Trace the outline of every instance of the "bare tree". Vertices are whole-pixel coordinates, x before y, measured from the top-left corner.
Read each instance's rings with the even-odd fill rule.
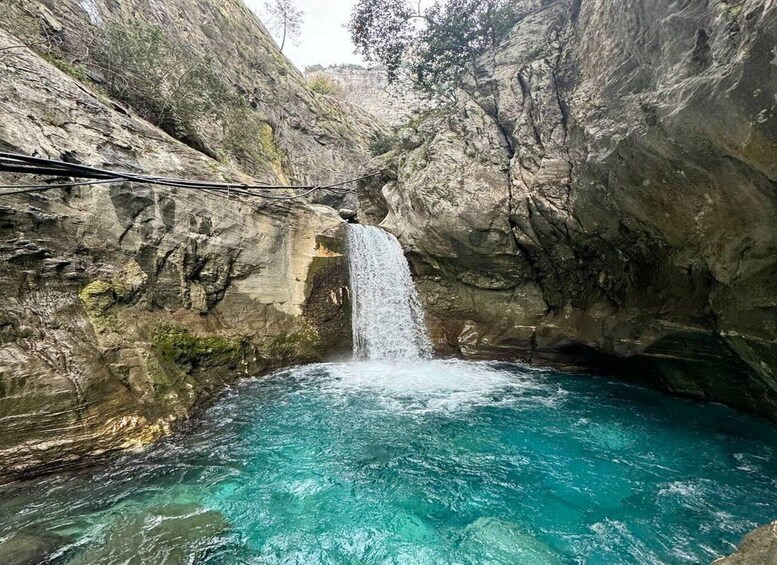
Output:
[[[269,17],[268,26],[275,34],[280,35],[280,50],[283,52],[287,38],[294,42],[299,38],[303,21],[304,12],[297,8],[293,0],[272,0],[265,3],[265,8]]]

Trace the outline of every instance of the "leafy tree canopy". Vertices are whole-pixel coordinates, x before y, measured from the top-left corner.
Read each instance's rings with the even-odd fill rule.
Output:
[[[495,47],[519,19],[515,0],[435,0],[427,4],[406,0],[357,0],[348,27],[357,50],[367,61],[377,63],[385,67],[390,81],[394,82],[402,76],[408,76],[415,87],[430,96],[450,96],[461,81],[462,75],[477,58]]]

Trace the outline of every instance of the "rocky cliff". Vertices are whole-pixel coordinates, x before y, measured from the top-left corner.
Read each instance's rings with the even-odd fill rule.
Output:
[[[383,157],[385,176],[365,185],[360,195],[361,220],[380,224],[398,235],[413,263],[439,349],[474,357],[507,357],[586,368],[598,368],[678,394],[721,402],[777,419],[777,51],[777,3],[746,0],[612,2],[608,0],[528,0],[521,3],[522,18],[507,39],[480,62],[455,105],[431,113],[401,133],[401,147]]]
[[[106,186],[76,187],[0,198],[0,480],[65,464],[116,449],[140,446],[164,434],[228,381],[281,365],[312,360],[350,346],[350,329],[342,252],[342,222],[332,208],[297,201],[238,201],[219,195],[125,183]],[[237,1],[204,0],[196,2],[3,2],[0,37],[0,149],[114,169],[188,178],[236,181],[263,180],[325,181],[351,174],[362,162],[372,127],[350,116],[341,106],[308,90],[301,75],[279,54],[257,20]],[[172,50],[207,51],[219,73],[218,88],[242,114],[239,124],[227,124],[217,102],[200,112],[160,105],[169,121],[148,117],[147,90],[117,92],[107,73],[98,53],[107,32],[126,35],[129,24],[167,30],[171,35],[160,40]],[[177,76],[175,84],[188,89],[185,75],[169,61],[164,76]],[[42,182],[5,173],[0,184]],[[227,133],[247,124],[236,142]],[[168,84],[160,95],[176,100]]]
[[[408,85],[389,84],[385,69],[377,67],[369,68],[356,65],[333,65],[328,67],[316,66],[307,67],[305,75],[312,87],[347,103],[351,107],[359,108],[387,126],[400,126],[407,122],[413,113],[421,110],[426,104]]]
[[[308,89],[306,79],[280,52],[259,19],[239,0],[158,1],[154,0],[132,0],[117,2],[102,0],[4,0],[0,5],[0,22],[21,41],[57,67],[138,114],[180,141],[222,162],[229,162],[259,180],[297,184],[326,184],[357,176],[368,154],[367,143],[380,130],[372,118],[340,101]]]

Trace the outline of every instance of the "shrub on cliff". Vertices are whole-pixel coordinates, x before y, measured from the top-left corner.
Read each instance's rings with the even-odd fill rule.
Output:
[[[200,150],[206,150],[198,132],[197,121],[218,114],[219,109],[236,101],[236,95],[231,87],[218,72],[214,63],[208,56],[195,54],[169,40],[162,29],[153,25],[138,25],[132,28],[113,24],[105,27],[95,46],[93,60],[104,80],[102,85],[110,95],[132,107],[143,117],[173,136]]]
[[[333,95],[338,93],[338,87],[336,83],[326,76],[322,74],[317,74],[312,76],[308,85],[313,92],[324,95]]]
[[[369,146],[370,152],[373,156],[380,156],[396,148],[399,144],[399,139],[396,132],[392,132],[391,134],[378,133],[374,134],[370,140]]]

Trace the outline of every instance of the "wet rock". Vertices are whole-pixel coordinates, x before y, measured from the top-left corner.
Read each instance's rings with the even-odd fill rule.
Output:
[[[340,217],[345,220],[350,221],[356,219],[357,213],[355,210],[347,208],[343,208],[338,211]]]
[[[750,533],[745,537],[737,548],[736,552],[729,556],[720,558],[712,562],[716,565],[770,565],[777,562],[777,521],[762,527]]]
[[[656,0],[622,3],[552,0],[521,3],[523,18],[504,41],[478,64],[474,78],[459,94],[457,104],[429,115],[398,136],[411,141],[383,158],[385,176],[367,181],[359,189],[360,221],[381,224],[399,237],[417,274],[432,331],[441,350],[478,357],[516,358],[614,373],[678,394],[722,402],[777,419],[777,286],[773,285],[777,271],[777,77],[772,50],[777,41],[777,8],[759,1],[686,3]]]

